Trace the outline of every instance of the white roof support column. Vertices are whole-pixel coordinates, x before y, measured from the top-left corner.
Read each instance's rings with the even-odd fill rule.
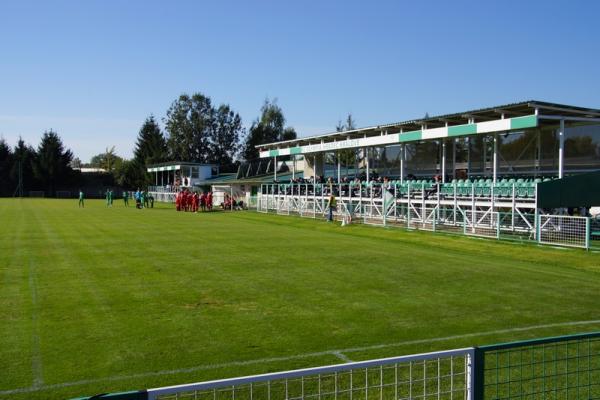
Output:
[[[565,121],[566,120],[562,119],[560,121],[560,125],[558,133],[559,137],[559,142],[558,165],[558,176],[559,178],[563,178],[564,166],[564,157],[565,125]]]
[[[363,148],[363,149],[365,157],[366,169],[366,179],[368,183],[370,180],[370,169],[369,162],[368,149],[367,147]]]
[[[405,173],[404,174],[405,167],[404,163],[405,159],[405,145],[401,145],[400,150],[400,182],[402,185],[404,181],[404,177]]]
[[[441,140],[442,144],[442,148],[441,167],[442,183],[446,183],[446,141],[443,139]]]
[[[452,141],[452,178],[455,179],[456,179],[456,144],[457,140],[455,137]]]
[[[292,180],[296,179],[295,178],[296,166],[296,156],[294,155],[292,155]]]
[[[341,168],[340,155],[340,151],[336,152],[337,168],[337,183],[340,184],[341,182]]]
[[[274,181],[277,181],[277,156],[275,156],[274,159]]]
[[[493,182],[495,185],[497,180],[498,160],[498,134],[494,134],[493,139]]]

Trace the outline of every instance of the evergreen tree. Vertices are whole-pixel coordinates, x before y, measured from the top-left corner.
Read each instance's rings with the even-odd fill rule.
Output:
[[[10,147],[3,138],[0,138],[0,196],[5,196],[12,195],[15,188],[15,186],[10,176],[10,172],[13,161],[13,155]]]
[[[168,160],[168,153],[167,144],[159,126],[154,117],[152,115],[146,119],[139,132],[134,152],[134,160],[140,165],[144,167],[148,165],[162,162]]]
[[[51,130],[45,132],[42,137],[36,156],[33,163],[33,171],[35,176],[44,190],[48,191],[50,195],[54,195],[56,188],[60,185],[65,185],[69,183],[72,176],[73,176],[70,164],[73,158],[71,150],[65,149],[61,140],[57,133]]]
[[[13,160],[10,172],[10,178],[16,189],[16,187],[19,182],[19,175],[21,175],[24,191],[36,189],[37,187],[37,183],[34,177],[33,166],[36,154],[34,149],[25,143],[20,137],[13,151]]]
[[[155,119],[152,115],[146,119],[139,132],[134,152],[134,157],[131,161],[123,162],[116,177],[118,182],[125,182],[132,187],[144,187],[152,182],[151,176],[147,171],[148,165],[164,162],[168,160],[168,152],[167,143]]]

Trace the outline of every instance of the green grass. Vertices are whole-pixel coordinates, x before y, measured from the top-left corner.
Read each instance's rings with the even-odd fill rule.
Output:
[[[397,343],[389,347],[345,352],[346,357],[357,360],[560,334],[600,330],[600,322],[490,333],[499,330],[578,321],[600,320],[600,254],[453,236],[360,226],[343,227],[319,221],[246,212],[199,214],[177,213],[165,206],[147,210],[126,209],[118,202],[108,210],[101,201],[88,201],[85,209],[77,209],[77,201],[0,199],[0,398],[47,399],[158,386],[341,362],[332,354],[241,364],[235,362],[288,357],[325,351]],[[481,335],[437,341],[406,344],[402,342],[475,333]],[[198,367],[177,373],[151,373]],[[22,387],[24,393],[8,392]]]

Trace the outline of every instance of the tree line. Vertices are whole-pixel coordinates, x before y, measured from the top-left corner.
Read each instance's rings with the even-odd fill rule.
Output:
[[[44,132],[37,148],[33,148],[20,139],[15,147],[11,148],[5,140],[0,139],[0,195],[12,196],[19,183],[23,182],[23,191],[42,190],[52,195],[61,188],[71,188],[82,183],[78,168],[86,166],[101,168],[111,175],[115,184],[124,187],[144,187],[152,182],[152,177],[145,171],[148,165],[169,161],[194,162],[218,164],[223,172],[235,171],[240,162],[258,158],[257,144],[297,138],[296,130],[286,125],[282,109],[275,100],[266,99],[260,110],[260,116],[253,121],[248,131],[244,128],[240,115],[227,104],[215,105],[209,97],[201,93],[181,94],[170,106],[163,119],[164,133],[153,114],[146,118],[138,133],[132,158],[128,160],[118,156],[113,146],[93,157],[89,163],[82,163],[62,142],[58,134],[52,130]]]

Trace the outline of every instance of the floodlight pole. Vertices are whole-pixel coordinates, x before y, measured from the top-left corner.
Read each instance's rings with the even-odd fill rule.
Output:
[[[13,195],[13,197],[17,197],[17,196],[21,198],[23,197],[23,186],[22,165],[22,160],[18,160],[18,184],[16,189]]]

